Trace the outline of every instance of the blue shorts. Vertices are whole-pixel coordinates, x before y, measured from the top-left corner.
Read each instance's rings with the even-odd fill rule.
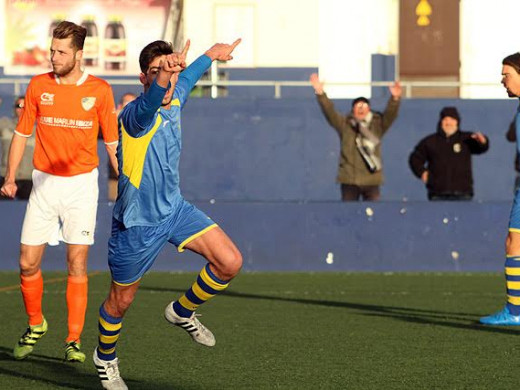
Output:
[[[128,285],[138,281],[153,264],[158,255],[168,241],[177,247],[179,252],[182,252],[187,244],[211,229],[217,226],[207,215],[188,202],[184,199],[174,214],[165,221],[156,226],[134,226],[127,229],[119,220],[113,219],[111,236],[108,243],[108,262],[113,281],[121,285]]]
[[[509,231],[520,233],[520,189],[516,189],[515,196],[512,208],[510,215],[509,226]]]

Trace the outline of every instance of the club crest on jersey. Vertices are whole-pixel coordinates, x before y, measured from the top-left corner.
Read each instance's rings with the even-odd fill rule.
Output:
[[[94,106],[96,99],[95,97],[85,97],[81,99],[81,103],[84,110],[87,111],[94,107]]]
[[[460,153],[462,149],[461,144],[459,143],[455,143],[453,146],[453,151],[456,153]]]
[[[54,103],[54,94],[53,94],[45,92],[41,94],[40,99],[40,103],[43,105],[53,105]]]

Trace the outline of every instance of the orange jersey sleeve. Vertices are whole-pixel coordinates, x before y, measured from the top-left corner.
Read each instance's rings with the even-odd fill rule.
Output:
[[[16,133],[22,136],[28,137],[31,136],[34,129],[34,124],[37,112],[37,107],[36,100],[34,96],[34,91],[32,81],[28,87],[25,96],[24,103],[24,107],[19,121],[15,130]]]
[[[21,135],[30,135],[36,120],[36,143],[34,153],[34,164],[35,168],[44,172],[60,176],[71,176],[92,171],[99,163],[97,151],[97,135],[101,123],[105,142],[109,143],[117,141],[117,120],[112,91],[108,83],[96,77],[84,73],[76,85],[60,84],[59,79],[51,72],[36,76],[32,79],[28,87],[26,97],[26,106],[16,130]]]
[[[105,143],[109,144],[118,142],[118,131],[117,116],[113,94],[111,87],[106,83],[106,90],[104,94],[104,99],[100,103],[98,110],[99,124],[100,124],[103,137]]]

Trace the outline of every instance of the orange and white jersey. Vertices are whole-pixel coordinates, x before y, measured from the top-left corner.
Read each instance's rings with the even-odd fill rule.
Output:
[[[89,172],[98,166],[99,162],[97,151],[97,138],[100,125],[101,127],[105,144],[114,144],[118,142],[117,118],[112,90],[107,82],[84,72],[82,77],[77,83],[72,85],[60,83],[60,79],[52,72],[33,77],[27,89],[25,97],[25,107],[15,132],[19,135],[27,137],[31,135],[36,121],[36,140],[33,163],[36,169],[53,175],[64,176],[72,176]]]

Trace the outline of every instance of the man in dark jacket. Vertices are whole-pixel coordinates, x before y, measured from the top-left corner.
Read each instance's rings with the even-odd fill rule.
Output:
[[[398,115],[402,90],[398,82],[389,88],[391,95],[385,110],[382,114],[371,110],[369,99],[362,97],[353,100],[351,111],[346,115],[336,111],[333,104],[324,91],[324,84],[319,79],[318,74],[312,74],[309,79],[316,93],[318,102],[328,122],[337,132],[340,138],[341,146],[337,180],[341,185],[342,201],[355,201],[359,200],[376,201],[380,196],[380,186],[383,182],[381,155],[381,139]]]
[[[436,133],[430,135],[421,140],[409,157],[409,164],[414,174],[426,184],[429,200],[470,200],[473,196],[473,183],[471,159],[471,154],[480,154],[486,152],[489,147],[488,138],[479,132],[472,133],[459,130],[460,117],[456,107],[446,107],[441,110]]]

